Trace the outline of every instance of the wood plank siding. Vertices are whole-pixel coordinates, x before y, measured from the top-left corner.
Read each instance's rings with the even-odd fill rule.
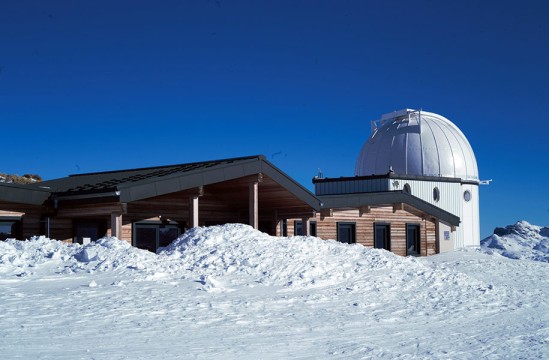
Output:
[[[324,217],[319,214],[312,220],[316,221],[317,227],[317,236],[323,239],[330,239],[337,240],[337,222],[355,223],[356,229],[356,242],[368,247],[374,247],[374,238],[375,224],[388,224],[390,227],[390,237],[391,251],[398,255],[406,256],[406,228],[407,224],[415,224],[420,226],[421,255],[424,256],[436,254],[436,243],[435,220],[427,216],[417,213],[405,206],[403,210],[395,210],[392,206],[375,207],[371,207],[370,212],[363,212],[361,217],[358,209],[346,210],[340,210],[334,209],[331,217]],[[294,221],[299,221],[302,219],[289,219],[287,222],[287,233],[290,235],[294,233]]]
[[[41,226],[40,222],[42,215],[42,207],[25,204],[12,203],[8,202],[0,202],[0,217],[10,218],[11,217],[21,219],[22,229],[20,236],[25,239],[41,234]]]

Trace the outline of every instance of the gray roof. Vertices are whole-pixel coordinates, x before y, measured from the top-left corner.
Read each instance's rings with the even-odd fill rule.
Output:
[[[36,205],[41,205],[48,199],[51,194],[49,189],[45,189],[38,186],[32,188],[27,184],[0,183],[0,201],[4,201],[18,203]]]
[[[118,197],[120,202],[129,202],[212,184],[261,173],[267,176],[285,188],[295,196],[316,210],[320,210],[320,200],[309,191],[260,155],[244,157],[183,164],[81,174],[72,175],[68,177],[41,182],[36,184],[22,185],[22,189],[28,190],[27,198],[31,192],[42,191],[47,195],[42,202],[47,198],[50,192],[57,200],[70,199],[88,199],[102,197]],[[17,196],[11,196],[11,201],[18,202]],[[0,200],[8,200],[3,198],[0,192]]]
[[[446,222],[451,225],[458,226],[460,222],[460,218],[455,215],[403,191],[388,191],[384,192],[356,193],[352,194],[330,195],[318,196],[322,202],[322,208],[330,209],[347,208],[357,208],[365,206],[386,205],[398,203],[404,203],[414,208]]]

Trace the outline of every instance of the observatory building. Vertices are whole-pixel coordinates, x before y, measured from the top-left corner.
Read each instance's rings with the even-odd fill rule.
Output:
[[[357,160],[355,171],[356,176],[382,175],[390,172],[393,180],[390,184],[389,190],[402,190],[460,217],[460,224],[456,231],[454,243],[455,247],[472,246],[480,246],[478,172],[475,155],[467,139],[457,126],[443,116],[433,113],[407,109],[383,115],[379,121],[372,122],[372,134],[363,147]]]
[[[403,216],[392,220],[380,213],[373,217],[373,246],[394,250],[393,241],[399,238],[406,238],[406,251],[400,249],[397,253],[409,255],[415,252],[426,255],[468,246],[478,246],[480,242],[479,215],[479,181],[477,164],[472,148],[463,133],[449,120],[439,114],[409,109],[405,109],[383,115],[380,120],[372,121],[372,133],[363,146],[356,163],[355,177],[327,178],[313,178],[316,194],[323,203],[323,208],[330,208],[335,217],[345,209],[359,208],[359,216],[366,210],[370,213],[375,212],[373,206],[382,207],[391,202],[395,211],[399,210],[404,215],[414,214],[422,220],[417,224]],[[386,197],[376,204],[371,199]],[[434,234],[429,233],[434,224]]]
[[[63,241],[85,244],[107,235],[115,236],[137,247],[154,251],[168,244],[189,228],[237,222],[245,223],[272,235],[309,235],[388,250],[403,256],[425,256],[472,245],[479,245],[479,182],[476,160],[470,145],[461,131],[448,119],[433,113],[406,109],[385,115],[379,120],[372,122],[372,133],[364,145],[358,157],[354,176],[333,178],[314,177],[315,195],[260,155],[191,163],[80,174],[26,185],[0,182],[0,240],[8,238],[27,239],[34,235],[43,235]]]

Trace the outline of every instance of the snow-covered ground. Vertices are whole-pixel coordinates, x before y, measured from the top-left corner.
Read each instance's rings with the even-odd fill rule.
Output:
[[[68,244],[42,238],[23,242],[12,240],[0,243],[0,359],[51,359],[251,359],[318,358],[455,359],[501,358],[518,359],[549,358],[549,262],[514,260],[472,249],[423,258],[403,258],[384,251],[306,237],[282,238],[271,237],[242,224],[193,229],[157,255],[135,248],[115,239],[104,239],[88,245]]]

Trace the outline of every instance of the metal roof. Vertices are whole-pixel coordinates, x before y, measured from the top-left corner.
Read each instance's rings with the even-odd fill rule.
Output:
[[[455,226],[460,225],[460,218],[425,201],[403,191],[388,191],[386,192],[379,192],[352,194],[330,195],[318,196],[322,202],[322,208],[328,209],[349,208],[357,208],[365,206],[386,205],[391,205],[397,203],[404,203],[414,208]]]
[[[316,210],[320,210],[320,200],[304,187],[268,161],[261,155],[163,166],[71,175],[68,177],[46,181],[40,183],[27,186],[28,189],[48,188],[56,200],[82,200],[103,197],[118,197],[120,202],[130,202],[193,188],[222,182],[261,173],[266,175],[306,204]]]
[[[49,189],[38,186],[36,188],[32,188],[27,184],[0,183],[0,201],[4,201],[9,202],[26,204],[39,205],[43,204],[49,197],[51,193]]]
[[[380,175],[385,174],[392,170],[398,174],[457,178],[478,182],[478,170],[475,155],[467,139],[457,126],[443,116],[433,113],[406,109],[406,110],[384,115],[379,122],[379,127],[375,124],[372,134],[363,146],[356,163],[355,174],[359,176]]]

